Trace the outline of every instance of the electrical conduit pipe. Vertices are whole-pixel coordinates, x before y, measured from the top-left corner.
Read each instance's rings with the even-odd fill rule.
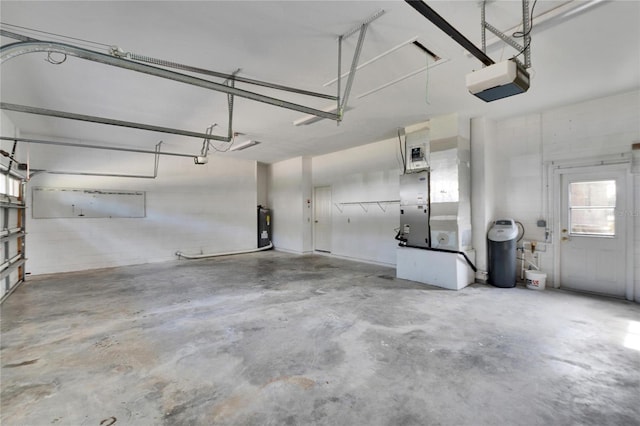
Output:
[[[242,254],[246,254],[255,252],[264,251],[273,248],[273,243],[271,242],[267,246],[255,249],[222,253],[192,255],[185,254],[178,250],[175,254],[179,259],[183,258],[191,260],[215,257]]]

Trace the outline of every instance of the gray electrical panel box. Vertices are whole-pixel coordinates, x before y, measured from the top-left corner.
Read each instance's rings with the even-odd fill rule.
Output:
[[[400,234],[409,246],[423,247],[429,247],[429,171],[423,171],[421,172],[411,173],[400,175]]]
[[[429,155],[430,151],[429,144],[429,129],[425,129],[407,135],[405,141],[406,168],[405,173],[413,173],[429,169]]]

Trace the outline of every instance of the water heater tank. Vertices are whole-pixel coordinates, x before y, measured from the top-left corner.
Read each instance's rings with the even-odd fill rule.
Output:
[[[258,220],[257,227],[258,231],[257,242],[258,240],[257,247],[260,248],[268,246],[271,242],[272,237],[271,224],[271,210],[258,205]]]

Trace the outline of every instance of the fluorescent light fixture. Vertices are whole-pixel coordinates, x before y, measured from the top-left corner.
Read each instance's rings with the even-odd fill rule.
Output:
[[[238,145],[235,145],[230,148],[230,151],[238,151],[243,150],[261,143],[261,142],[254,140],[249,140],[247,141],[242,143]]]

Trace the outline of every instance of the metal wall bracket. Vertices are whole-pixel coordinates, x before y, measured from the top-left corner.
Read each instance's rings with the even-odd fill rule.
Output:
[[[486,21],[486,0],[483,0],[481,6],[482,45],[482,51],[486,53],[486,31],[488,30],[507,44],[523,54],[525,60],[523,66],[527,69],[531,67],[530,49],[531,37],[531,21],[529,11],[529,0],[522,0],[522,26],[523,24],[522,35],[524,45],[522,45],[516,41],[513,37],[507,35]]]
[[[381,200],[379,201],[364,201],[348,202],[334,203],[337,210],[342,214],[344,210],[344,206],[354,205],[358,205],[362,208],[364,212],[368,212],[368,207],[366,206],[373,205],[377,205],[382,212],[386,212],[386,208],[384,205],[400,203],[400,200]]]

